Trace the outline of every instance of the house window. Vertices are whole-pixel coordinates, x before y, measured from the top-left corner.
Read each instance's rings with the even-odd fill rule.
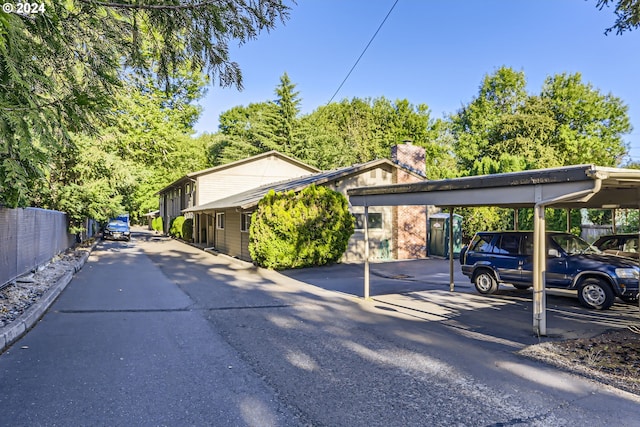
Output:
[[[247,213],[242,213],[241,216],[241,232],[248,232],[250,228],[252,211]]]
[[[225,214],[223,213],[217,213],[216,216],[216,228],[219,229],[224,229],[225,223]]]
[[[382,213],[368,213],[368,229],[383,229]],[[364,230],[364,213],[354,213],[355,221],[355,229],[360,230]]]

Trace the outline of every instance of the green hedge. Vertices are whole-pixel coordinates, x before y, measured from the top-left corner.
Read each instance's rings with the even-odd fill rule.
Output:
[[[191,241],[193,233],[193,219],[185,219],[184,216],[178,216],[172,220],[171,225],[169,232],[171,236],[189,241]]]
[[[182,238],[185,240],[190,241],[192,240],[193,232],[193,219],[190,218],[185,220],[182,226]]]
[[[281,193],[269,192],[260,202],[252,217],[249,248],[250,254],[257,265],[274,269],[283,269],[323,265],[338,261],[345,251],[350,237],[354,230],[354,219],[348,209],[348,202],[341,193],[322,187],[317,187],[313,185],[298,193],[291,192]]]
[[[172,220],[169,232],[170,235],[177,238],[182,238],[183,236],[183,225],[186,219],[182,216],[178,216]]]
[[[156,217],[152,219],[152,229],[156,231],[161,233],[164,231],[163,226],[163,221],[162,217]]]

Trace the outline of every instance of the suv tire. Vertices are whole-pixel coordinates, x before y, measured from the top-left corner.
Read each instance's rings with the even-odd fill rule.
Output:
[[[589,278],[580,284],[578,291],[578,298],[581,305],[588,308],[602,310],[610,308],[613,304],[615,300],[615,296],[610,286],[603,280],[596,278]]]
[[[475,273],[474,278],[474,284],[477,291],[482,294],[491,294],[495,293],[498,289],[498,284],[492,272],[488,270],[483,269]]]

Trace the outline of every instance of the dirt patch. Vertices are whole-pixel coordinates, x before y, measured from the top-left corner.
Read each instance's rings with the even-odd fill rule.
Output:
[[[531,346],[518,352],[525,356],[536,359],[568,371],[576,373],[635,394],[640,395],[640,327],[630,327],[630,328],[611,330],[591,338],[582,338],[556,342],[549,342]]]

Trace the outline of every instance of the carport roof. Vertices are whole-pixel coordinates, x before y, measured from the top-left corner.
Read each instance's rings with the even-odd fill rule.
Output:
[[[517,208],[522,207],[532,207],[537,204],[559,208],[640,208],[640,170],[604,167],[589,164],[581,165],[459,178],[403,184],[356,188],[348,191],[351,205],[360,206],[433,205],[444,207],[492,206]]]

